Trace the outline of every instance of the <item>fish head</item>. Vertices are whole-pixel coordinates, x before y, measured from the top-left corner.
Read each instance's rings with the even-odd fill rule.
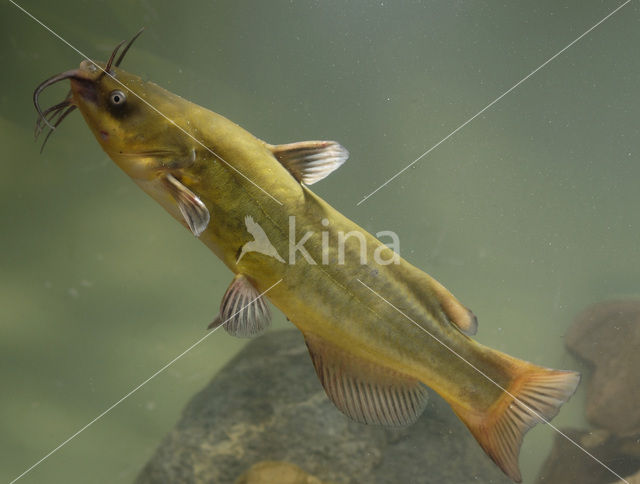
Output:
[[[81,63],[76,76],[71,78],[72,101],[82,114],[87,124],[106,153],[130,176],[135,179],[149,179],[155,177],[165,168],[174,166],[177,161],[185,158],[186,147],[183,135],[176,120],[182,123],[184,115],[180,108],[186,101],[155,84],[118,68],[105,69],[104,65],[85,60]]]
[[[186,150],[177,124],[173,119],[182,118],[181,113],[175,113],[176,98],[181,98],[140,77],[117,67],[137,34],[129,43],[115,63],[114,59],[121,44],[114,50],[107,63],[97,62],[87,59],[82,61],[78,68],[54,76],[40,84],[34,93],[34,103],[39,114],[36,129],[36,136],[48,125],[50,129],[47,138],[71,110],[78,109],[104,151],[133,179],[148,179],[157,175],[158,169],[170,165],[177,159],[184,156]],[[41,110],[37,97],[47,87],[66,78],[70,81],[70,90],[65,100],[46,110]]]
[[[126,153],[140,150],[144,142],[145,135],[153,124],[149,122],[149,109],[140,93],[144,93],[144,82],[138,77],[116,68],[105,70],[105,64],[83,60],[74,76],[70,78],[72,103],[79,109],[87,124],[104,150],[112,157]]]

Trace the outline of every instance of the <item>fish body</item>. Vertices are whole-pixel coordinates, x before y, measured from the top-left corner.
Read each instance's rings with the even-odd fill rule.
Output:
[[[67,76],[71,82],[70,104],[78,108],[104,150],[137,184],[214,252],[235,275],[212,327],[222,323],[232,335],[249,336],[257,334],[268,325],[268,308],[262,301],[266,296],[303,333],[318,375],[330,399],[341,411],[359,422],[401,426],[416,420],[426,403],[425,385],[439,393],[452,407],[490,457],[515,481],[521,480],[517,459],[523,434],[536,423],[552,418],[574,391],[580,378],[575,372],[546,369],[483,346],[468,336],[476,331],[476,318],[443,285],[393,252],[314,193],[306,186],[324,177],[346,160],[346,150],[334,142],[305,142],[279,146],[266,143],[224,117],[111,65],[111,61],[103,65],[85,61]],[[256,303],[255,311],[243,308]]]

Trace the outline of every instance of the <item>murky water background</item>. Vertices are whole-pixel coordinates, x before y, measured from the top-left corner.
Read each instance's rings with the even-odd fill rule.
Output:
[[[402,255],[443,282],[480,317],[478,341],[548,367],[584,369],[564,350],[562,337],[576,313],[595,301],[640,294],[640,189],[640,109],[639,6],[631,3],[363,204],[357,202],[614,9],[619,2],[244,2],[22,2],[23,6],[88,56],[104,60],[117,42],[147,26],[122,66],[235,121],[273,144],[310,139],[337,139],[352,152],[348,164],[313,189],[369,231],[394,230],[400,237]],[[232,274],[209,252],[134,185],[102,152],[77,112],[64,123],[41,156],[32,138],[35,113],[30,101],[33,88],[46,77],[77,66],[81,57],[8,2],[0,6],[2,29],[0,225],[0,480],[10,481],[198,339],[214,315]],[[130,482],[179,416],[182,407],[244,343],[219,331],[38,466],[19,482],[102,482]],[[549,449],[553,430],[540,426],[527,435],[520,459],[526,482],[532,482]],[[554,422],[558,425],[583,424],[584,384]],[[61,86],[46,93],[44,104],[60,101],[67,89]],[[275,327],[290,326],[278,312]]]

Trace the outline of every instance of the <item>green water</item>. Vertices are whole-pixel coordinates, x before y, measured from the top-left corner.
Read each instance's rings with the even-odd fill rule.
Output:
[[[337,139],[351,151],[351,158],[340,170],[312,189],[370,231],[393,230],[400,236],[400,254],[442,281],[480,317],[478,341],[546,366],[585,370],[563,348],[563,335],[577,313],[592,302],[640,294],[640,195],[639,6],[633,1],[361,205],[355,204],[612,11],[620,2],[283,2],[62,2],[24,1],[22,5],[81,51],[97,59],[105,59],[115,44],[146,25],[146,30],[125,60],[124,67],[233,120],[273,144],[310,139]],[[232,275],[213,255],[139,190],[102,152],[77,112],[67,119],[40,155],[32,136],[35,113],[30,99],[35,86],[48,76],[75,67],[82,57],[8,2],[0,6],[2,28],[0,230],[0,481],[9,482],[204,335]],[[20,482],[95,483],[131,482],[186,403],[245,342],[219,332],[198,346],[22,478]],[[527,435],[520,459],[525,482],[533,482],[553,438],[553,429],[539,426]],[[557,426],[584,425],[584,384],[554,422]],[[68,88],[59,85],[43,94],[43,106],[60,101]],[[275,313],[275,327],[288,327],[283,315]]]

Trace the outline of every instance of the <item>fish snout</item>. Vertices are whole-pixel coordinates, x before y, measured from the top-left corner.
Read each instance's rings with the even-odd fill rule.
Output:
[[[75,100],[76,100],[80,97],[87,101],[96,102],[97,98],[97,83],[103,72],[101,68],[91,61],[87,60],[83,60],[80,65],[79,68],[74,71],[74,75],[70,77],[71,91]]]
[[[97,102],[97,92],[95,83],[91,81],[80,78],[72,78],[70,82],[72,95],[76,105],[81,98],[86,101],[89,101],[93,103]]]
[[[49,129],[42,146],[41,151],[52,133],[72,111],[79,107],[85,116],[87,110],[94,111],[98,102],[98,95],[103,74],[108,74],[107,78],[115,76],[111,70],[112,65],[117,68],[122,61],[127,51],[138,36],[143,32],[141,28],[127,44],[116,60],[116,56],[124,41],[119,43],[113,51],[107,63],[99,65],[88,59],[83,60],[78,68],[57,74],[45,80],[36,87],[33,94],[33,103],[38,115],[34,132],[36,139],[44,130]],[[62,101],[48,108],[43,110],[39,101],[40,94],[48,87],[67,79],[71,82],[71,89]]]

